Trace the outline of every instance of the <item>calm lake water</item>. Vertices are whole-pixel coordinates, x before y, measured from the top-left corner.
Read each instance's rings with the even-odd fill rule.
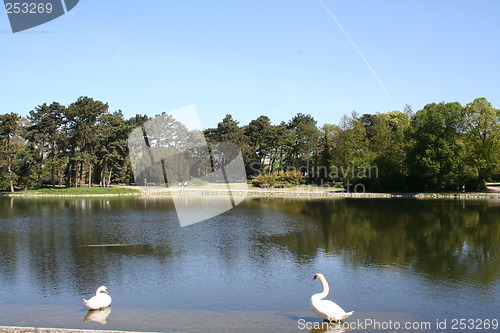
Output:
[[[462,326],[493,329],[498,322],[500,305],[500,201],[383,199],[304,199],[248,198],[234,209],[207,221],[180,228],[171,199],[154,197],[128,197],[124,198],[0,198],[0,325],[179,332],[338,332],[333,327],[311,327],[320,321],[310,309],[310,296],[321,291],[321,283],[312,280],[314,273],[324,273],[332,288],[328,298],[355,314],[347,320],[352,331],[388,331],[391,327],[403,332],[403,327],[393,326],[411,324],[416,332],[427,324],[425,331],[465,331]],[[114,301],[109,313],[88,313],[80,299],[91,297],[99,285],[106,285]],[[100,316],[104,324],[93,321],[84,322],[86,316]],[[90,246],[109,244],[123,246]]]

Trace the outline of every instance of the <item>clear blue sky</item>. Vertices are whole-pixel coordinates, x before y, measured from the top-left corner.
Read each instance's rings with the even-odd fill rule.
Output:
[[[14,112],[24,115],[41,103],[56,101],[66,105],[83,95],[109,103],[110,110],[122,109],[127,118],[139,113],[151,116],[191,104],[196,104],[204,129],[215,126],[229,113],[243,125],[261,115],[268,115],[274,124],[289,120],[297,113],[311,114],[320,124],[337,124],[343,115],[356,111],[360,114],[402,110],[407,103],[416,111],[429,102],[456,101],[465,104],[478,97],[486,97],[496,108],[500,108],[500,0],[409,1],[393,0],[335,1],[331,0],[219,1],[160,0],[118,1],[81,0],[74,9],[58,19],[24,32],[12,34],[6,13],[0,14],[1,81],[0,113]]]

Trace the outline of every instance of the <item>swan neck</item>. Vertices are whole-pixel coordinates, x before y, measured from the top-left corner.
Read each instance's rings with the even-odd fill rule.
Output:
[[[329,286],[325,278],[321,276],[320,278],[319,278],[322,284],[323,288],[323,290],[321,294],[321,299],[326,297],[328,295],[329,291]]]

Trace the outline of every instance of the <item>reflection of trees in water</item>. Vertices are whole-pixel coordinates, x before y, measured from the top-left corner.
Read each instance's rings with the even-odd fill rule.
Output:
[[[471,279],[480,283],[488,284],[495,280],[500,273],[500,261],[496,260],[500,253],[500,243],[499,206],[492,202],[482,201],[424,200],[352,199],[340,199],[336,200],[294,200],[285,205],[276,202],[276,208],[284,211],[299,212],[312,218],[315,229],[306,229],[282,235],[270,236],[268,240],[286,248],[301,260],[305,257],[315,257],[320,250],[329,253],[341,253],[344,260],[350,260],[353,265],[379,265],[410,266],[417,271],[437,278],[452,279]]]
[[[16,198],[15,203],[11,205],[8,200],[0,200],[0,208],[4,212],[0,230],[0,259],[2,266],[0,277],[6,281],[14,283],[19,276],[25,274],[35,279],[40,290],[52,294],[57,293],[59,288],[70,280],[75,281],[81,291],[95,290],[95,285],[107,279],[107,274],[123,272],[122,260],[109,260],[121,256],[152,257],[159,261],[165,260],[171,253],[169,246],[152,246],[141,243],[129,243],[126,235],[140,234],[145,232],[140,220],[143,209],[164,211],[168,207],[173,208],[173,204],[162,200],[143,200],[118,198],[52,199],[48,198],[24,199]],[[136,214],[138,223],[121,223],[119,215]],[[98,244],[125,244],[126,246],[108,246],[86,247]],[[97,217],[105,213],[103,218],[108,220],[104,223],[96,223]]]
[[[41,290],[54,290],[54,286],[76,285],[78,290],[87,292],[94,289],[110,274],[119,279],[126,273],[129,257],[140,259],[142,267],[172,262],[172,257],[190,253],[203,253],[230,268],[236,265],[251,265],[260,271],[266,272],[277,258],[290,257],[297,261],[302,269],[321,253],[337,254],[352,265],[385,265],[409,267],[432,278],[469,280],[490,285],[500,274],[500,227],[498,223],[500,205],[485,201],[358,199],[318,199],[312,200],[267,198],[248,200],[239,207],[210,222],[202,223],[191,229],[179,228],[172,202],[163,198],[55,199],[4,199],[0,200],[0,207],[3,217],[0,232],[0,279],[7,284],[14,284],[21,274],[30,274],[36,281]],[[92,244],[133,244],[121,247],[83,247]],[[165,223],[165,215],[172,212],[172,230]],[[148,219],[144,219],[146,210]]]

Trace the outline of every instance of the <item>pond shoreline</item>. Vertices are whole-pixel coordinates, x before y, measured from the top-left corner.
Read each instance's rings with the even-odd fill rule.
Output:
[[[29,327],[9,326],[0,326],[0,333],[88,333],[92,332],[93,333],[142,333],[140,332],[123,331],[115,330],[102,330],[80,329],[72,329],[50,328]]]
[[[350,192],[337,192],[322,188],[297,189],[291,188],[286,189],[250,188],[247,190],[230,190],[223,186],[195,188],[176,187],[170,188],[154,188],[131,186],[115,186],[119,188],[139,189],[141,192],[131,193],[91,194],[42,194],[32,193],[28,194],[24,193],[1,193],[0,197],[20,197],[27,198],[31,197],[35,198],[40,197],[115,197],[138,196],[159,196],[184,195],[200,195],[204,196],[227,195],[228,191],[233,195],[238,196],[261,197],[301,197],[346,198],[404,198],[429,199],[500,199],[500,192],[493,191],[489,192],[442,193],[390,193]]]

